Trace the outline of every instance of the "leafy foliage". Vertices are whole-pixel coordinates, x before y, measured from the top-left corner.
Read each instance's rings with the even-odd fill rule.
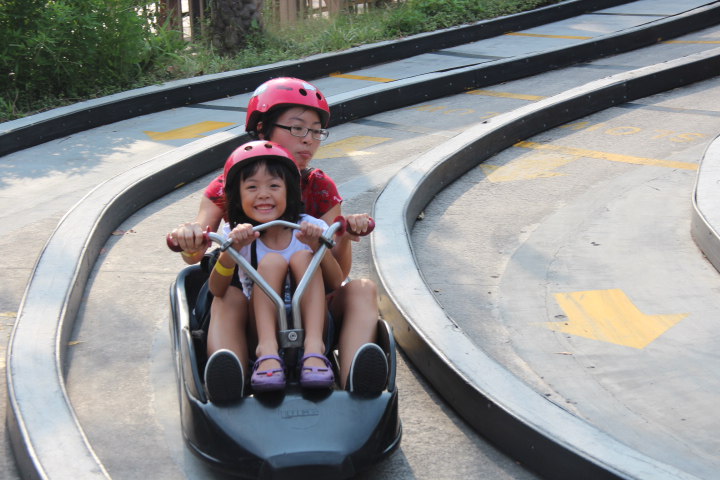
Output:
[[[0,0],[0,103],[0,122],[29,113],[127,89],[169,80],[256,66],[321,53],[346,49],[355,46],[449,27],[553,4],[561,0],[411,0],[389,3],[362,13],[346,12],[333,18],[323,17],[306,19],[291,26],[273,24],[270,10],[265,12],[264,29],[253,23],[243,48],[235,55],[220,52],[210,39],[212,34],[209,22],[205,26],[209,37],[194,43],[185,43],[180,33],[158,24],[152,7],[156,2],[148,0]]]
[[[502,0],[409,0],[393,11],[386,23],[385,33],[389,36],[397,36],[410,35],[449,27],[529,10],[554,3],[558,3],[557,0],[516,0],[512,1]]]
[[[3,116],[11,114],[8,110],[33,110],[48,97],[73,99],[84,98],[109,90],[126,88],[134,84],[148,67],[167,50],[176,51],[183,46],[179,34],[172,35],[153,24],[153,16],[146,2],[138,0],[4,0],[0,5],[0,36],[7,40],[0,44],[0,89],[2,93],[0,107]]]

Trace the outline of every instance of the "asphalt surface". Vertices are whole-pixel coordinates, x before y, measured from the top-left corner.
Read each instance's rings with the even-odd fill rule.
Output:
[[[428,207],[412,236],[420,269],[439,302],[477,344],[540,394],[634,448],[702,478],[711,478],[717,463],[716,417],[711,409],[717,398],[717,356],[711,347],[717,338],[709,323],[717,309],[718,273],[704,260],[689,236],[690,199],[699,158],[718,130],[717,83],[712,80],[608,110],[538,136],[497,155],[442,192]],[[212,475],[182,446],[169,345],[167,290],[182,262],[162,246],[165,232],[194,215],[207,176],[138,211],[113,232],[94,267],[71,340],[66,366],[69,397],[91,444],[112,477],[205,478]],[[368,211],[387,180],[405,165],[473,125],[526,104],[603,76],[710,48],[720,37],[715,28],[682,37],[687,43],[669,43],[583,65],[384,113],[336,127],[313,163],[337,180],[348,212]],[[4,251],[22,251],[22,258],[4,256],[5,285],[0,298],[0,335],[8,337],[32,266],[50,232],[67,209],[101,181],[192,139],[154,139],[148,132],[162,132],[205,121],[240,123],[242,112],[185,108],[94,129],[3,158],[2,200],[5,204],[0,240]],[[367,478],[536,478],[496,450],[468,427],[401,355],[398,381],[404,436],[399,452],[367,474]],[[599,312],[618,307],[639,309],[621,312],[644,323],[641,313],[662,318],[667,328],[653,338],[635,333],[629,346],[616,330],[598,327]],[[315,81],[329,97],[365,80],[327,78]],[[371,274],[367,241],[356,248],[355,278]],[[573,302],[591,313],[583,329],[570,330]],[[0,463],[4,478],[19,478],[6,442]],[[354,75],[390,77],[398,71],[367,69]],[[246,97],[209,103],[209,107],[246,105]],[[598,303],[582,303],[597,294]],[[638,166],[637,158],[655,160]],[[498,49],[491,41],[481,48]]]
[[[635,449],[702,478],[712,478],[719,465],[716,405],[719,393],[716,321],[718,315],[720,278],[691,238],[692,195],[700,159],[720,128],[720,112],[706,107],[720,92],[720,82],[714,79],[599,113],[525,140],[487,161],[442,192],[424,211],[424,219],[414,225],[413,244],[421,271],[440,304],[478,346],[545,397]],[[516,83],[512,91],[532,91]]]

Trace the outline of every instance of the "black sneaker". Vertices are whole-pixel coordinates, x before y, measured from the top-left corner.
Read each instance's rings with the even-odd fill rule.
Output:
[[[368,343],[361,346],[356,353],[352,362],[349,374],[347,388],[350,392],[362,394],[379,394],[385,389],[388,373],[388,363],[384,351],[377,345],[373,343]]]
[[[226,349],[220,349],[212,354],[207,363],[204,376],[207,393],[210,401],[217,404],[228,403],[240,400],[244,394],[244,378],[242,365],[234,352]]]

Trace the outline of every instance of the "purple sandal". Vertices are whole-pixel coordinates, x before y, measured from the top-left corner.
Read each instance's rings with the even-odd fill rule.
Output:
[[[268,355],[258,358],[253,367],[253,372],[251,378],[251,385],[255,392],[262,392],[283,390],[286,385],[286,381],[284,371],[284,364],[281,358],[276,355]],[[278,368],[260,371],[258,369],[259,365],[264,361],[270,359],[277,360],[282,367]]]
[[[331,364],[325,356],[319,354],[311,353],[303,356],[301,362],[300,385],[305,388],[330,388],[334,382],[334,376]],[[306,360],[313,357],[322,359],[326,366],[324,367],[313,367],[304,365]]]

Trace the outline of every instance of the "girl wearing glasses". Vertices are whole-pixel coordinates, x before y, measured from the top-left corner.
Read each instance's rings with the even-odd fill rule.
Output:
[[[321,170],[310,168],[309,164],[323,140],[328,137],[329,107],[324,95],[310,83],[294,78],[276,78],[260,85],[249,101],[246,120],[246,131],[255,138],[273,141],[289,151],[302,174],[301,191],[306,213],[330,224],[342,213],[342,199],[333,180]],[[328,308],[336,323],[335,338],[325,345],[329,348],[337,342],[340,355],[339,383],[342,388],[359,393],[375,394],[384,389],[387,376],[387,362],[381,348],[373,343],[376,335],[378,312],[376,285],[368,279],[354,279],[328,295]],[[205,375],[227,377],[226,382],[213,382],[218,388],[207,393],[213,401],[232,401],[238,396],[237,388],[231,387],[241,381],[250,364],[247,341],[247,300],[238,287],[229,287],[223,296],[213,298],[207,341],[208,362]],[[207,188],[194,222],[182,224],[172,232],[173,239],[183,250],[182,255],[186,263],[193,264],[201,260],[208,246],[203,243],[202,230],[207,227],[216,231],[225,212],[225,195],[223,178],[221,174]],[[347,234],[337,238],[332,252],[345,277],[349,274],[352,264],[352,241],[359,241],[359,237]],[[346,215],[349,230],[362,233],[368,230],[369,218],[367,214]],[[222,386],[228,385],[227,392]]]

